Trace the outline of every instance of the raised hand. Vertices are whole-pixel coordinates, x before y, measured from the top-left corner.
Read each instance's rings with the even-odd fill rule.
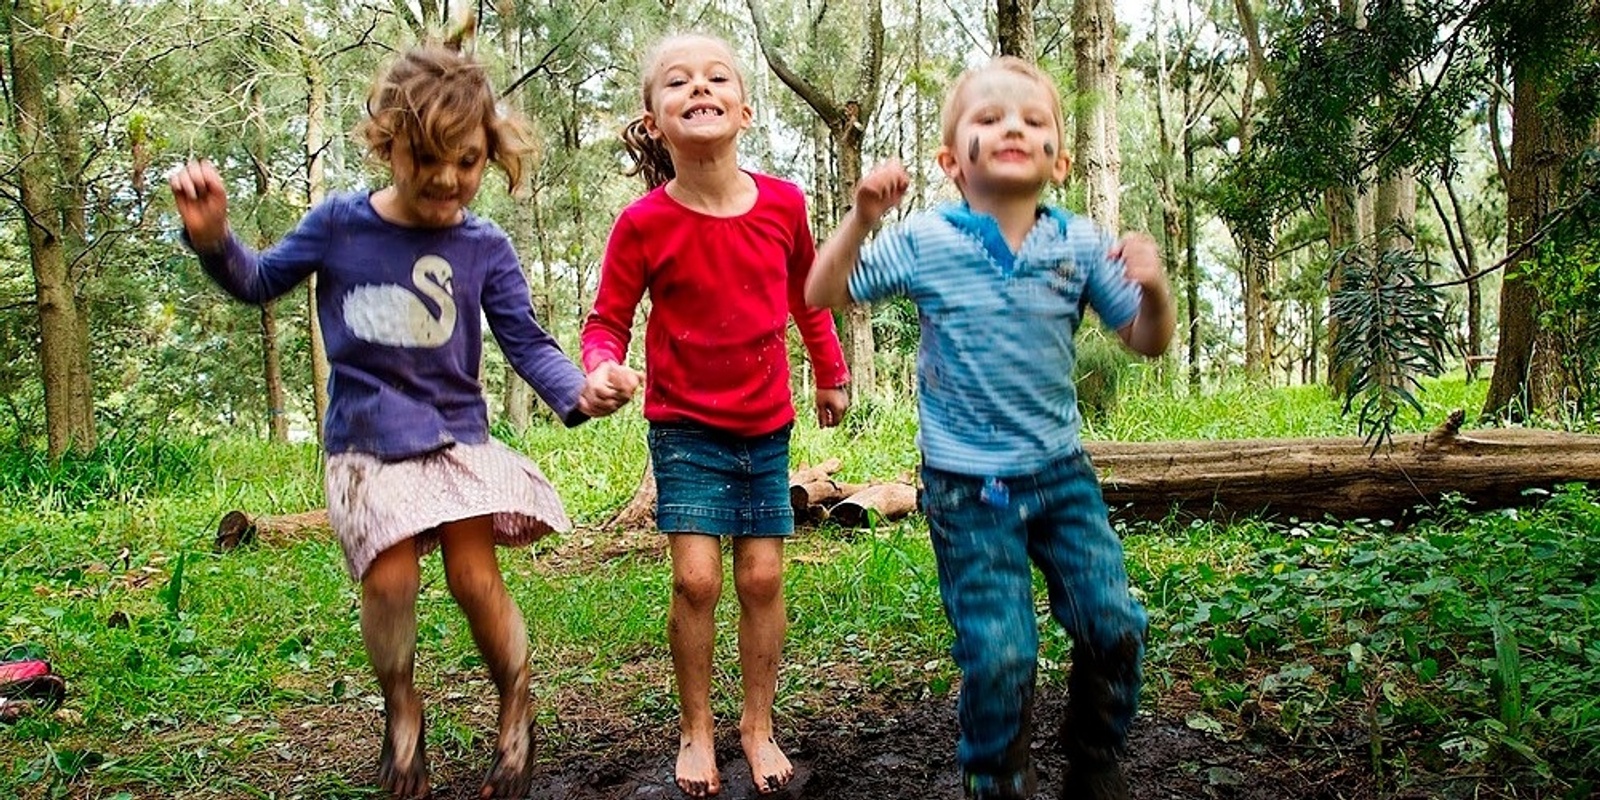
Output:
[[[1123,259],[1125,278],[1141,287],[1139,310],[1133,322],[1118,331],[1124,343],[1134,351],[1150,357],[1157,357],[1166,351],[1175,328],[1175,311],[1168,283],[1155,242],[1150,236],[1142,233],[1132,233],[1126,235],[1108,250],[1108,257]]]
[[[192,244],[197,251],[209,251],[221,248],[228,235],[226,191],[221,176],[209,161],[201,159],[191,161],[174,169],[169,176],[169,182],[178,212]]]
[[[1155,293],[1163,297],[1167,292],[1168,284],[1156,243],[1147,233],[1127,233],[1108,250],[1108,257],[1122,260],[1125,268],[1124,275],[1130,281],[1138,284],[1148,293]]]
[[[891,208],[899,204],[909,187],[909,175],[898,160],[889,160],[873,168],[857,185],[855,192],[855,211],[872,222],[880,219]]]

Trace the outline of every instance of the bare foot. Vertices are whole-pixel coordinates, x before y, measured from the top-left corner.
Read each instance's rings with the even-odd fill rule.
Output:
[[[714,741],[711,735],[693,736],[685,733],[680,735],[680,746],[676,768],[676,782],[682,792],[689,797],[700,798],[716,795],[720,792],[720,776],[716,763]]]
[[[746,758],[750,766],[752,778],[759,793],[764,794],[774,793],[786,786],[794,774],[792,764],[775,741],[769,731],[760,733],[741,734],[741,741]]]
[[[427,759],[425,749],[425,723],[419,710],[415,715],[395,714],[386,719],[384,738],[380,755],[378,785],[399,800],[411,800],[428,797],[429,791]]]
[[[533,776],[533,764],[534,733],[532,723],[528,722],[501,733],[497,747],[496,756],[490,767],[480,794],[480,798],[524,798],[531,788]]]

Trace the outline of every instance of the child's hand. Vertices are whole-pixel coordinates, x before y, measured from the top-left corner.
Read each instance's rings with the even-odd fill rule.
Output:
[[[1126,235],[1109,249],[1108,257],[1123,259],[1125,277],[1140,287],[1139,309],[1133,321],[1118,330],[1119,337],[1133,351],[1151,357],[1158,357],[1166,351],[1175,328],[1175,312],[1167,280],[1155,242],[1146,234],[1136,233]]]
[[[1156,243],[1149,235],[1142,233],[1129,233],[1116,242],[1108,252],[1108,257],[1114,259],[1120,258],[1124,262],[1125,276],[1129,281],[1139,284],[1146,294],[1164,298],[1168,292],[1168,285]]]
[[[855,211],[866,219],[876,222],[891,208],[899,204],[909,187],[909,176],[898,160],[891,160],[879,165],[862,178],[855,190]]]
[[[834,427],[840,423],[849,407],[850,401],[848,391],[843,387],[828,389],[817,388],[815,401],[819,426],[823,428]]]
[[[586,377],[585,386],[579,395],[578,409],[589,417],[601,417],[611,414],[630,401],[640,385],[642,377],[637,371],[612,361],[607,361],[595,367]]]
[[[193,247],[199,252],[220,250],[228,235],[226,190],[220,175],[213,165],[204,160],[195,160],[176,168],[169,176],[169,184],[173,193],[176,206]]]

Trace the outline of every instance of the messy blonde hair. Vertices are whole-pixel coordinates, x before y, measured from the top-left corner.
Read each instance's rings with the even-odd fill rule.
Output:
[[[675,168],[664,142],[649,135],[642,114],[628,122],[621,133],[623,144],[634,165],[625,175],[641,175],[650,189],[663,185],[675,177]],[[691,40],[699,40],[719,46],[728,52],[730,65],[739,85],[741,97],[746,96],[745,76],[731,45],[720,37],[706,33],[686,32],[666,37],[656,43],[646,54],[641,65],[642,107],[647,112],[652,112],[652,92],[659,75],[659,62],[667,47]]]
[[[1050,97],[1051,108],[1059,137],[1065,137],[1065,124],[1060,92],[1053,79],[1033,63],[1013,56],[999,56],[983,65],[965,70],[948,91],[945,97],[941,113],[942,144],[947,147],[955,147],[955,132],[961,115],[966,109],[964,98],[965,90],[974,78],[980,75],[998,71],[1012,73],[1023,77],[1043,87]],[[1058,141],[1057,146],[1065,144]]]
[[[501,168],[508,178],[508,189],[515,193],[532,161],[536,149],[529,124],[513,111],[501,110],[484,66],[460,49],[460,34],[441,44],[426,44],[410,49],[393,60],[380,74],[367,95],[366,116],[355,131],[373,160],[388,166],[394,141],[404,138],[415,153],[447,159],[455,156],[463,140],[480,125],[487,136],[487,158]]]

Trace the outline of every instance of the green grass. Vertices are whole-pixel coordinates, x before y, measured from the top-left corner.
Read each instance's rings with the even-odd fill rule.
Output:
[[[1147,708],[1179,709],[1191,724],[1231,739],[1273,734],[1315,744],[1353,726],[1371,735],[1373,770],[1397,787],[1425,775],[1468,775],[1583,797],[1600,779],[1600,636],[1600,510],[1594,492],[1573,488],[1516,512],[1476,513],[1458,503],[1407,529],[1372,522],[1140,526],[1126,530],[1129,571],[1153,619],[1147,667]],[[310,708],[370,715],[378,705],[357,626],[357,596],[335,543],[314,536],[264,542],[222,556],[210,552],[215,522],[227,510],[283,515],[322,506],[318,455],[312,446],[181,442],[110,442],[90,456],[53,465],[30,453],[0,453],[0,641],[41,644],[70,682],[66,712],[0,728],[0,796],[254,796],[283,779],[247,771],[295,734],[285,721]],[[791,628],[779,699],[786,714],[820,714],[858,697],[944,695],[956,682],[925,527],[917,517],[871,531],[807,530],[790,542],[787,575]],[[668,724],[675,715],[663,632],[669,567],[654,550],[562,567],[551,560],[561,542],[551,540],[505,557],[508,581],[529,622],[542,716],[558,737],[584,735],[555,725],[572,697],[593,698],[638,724]],[[1323,391],[1223,388],[1201,396],[1126,385],[1127,396],[1089,438],[1140,440],[1356,434]],[[584,537],[616,536],[599,526],[631,496],[646,461],[643,420],[634,409],[571,431],[545,425],[509,440],[534,458],[558,486]],[[843,480],[889,479],[915,470],[915,409],[910,401],[866,401],[839,430],[819,430],[802,415],[792,446],[796,466],[839,457]],[[482,666],[434,558],[429,558],[419,610],[419,680],[427,692],[484,681]],[[444,704],[430,718],[430,736],[447,754],[483,751],[486,730],[467,704]],[[1424,416],[1400,422],[1410,430],[1430,429],[1451,407],[1476,411],[1486,384],[1430,383]],[[715,696],[721,716],[735,712],[734,636],[719,636]],[[1041,680],[1059,686],[1070,645],[1055,626],[1044,626]],[[349,776],[323,772],[299,788],[321,798],[368,796]],[[735,617],[730,596],[719,609],[726,631]]]

